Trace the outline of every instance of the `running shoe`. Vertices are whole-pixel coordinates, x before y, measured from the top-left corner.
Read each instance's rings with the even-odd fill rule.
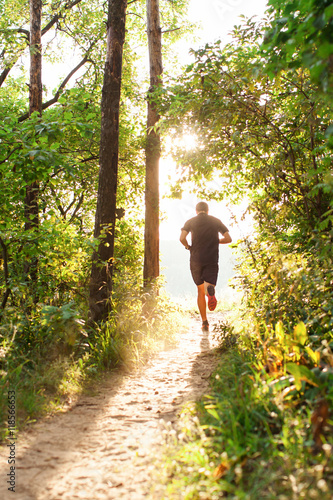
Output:
[[[209,331],[209,324],[207,320],[205,320],[204,322],[203,320],[202,327],[202,331]]]
[[[215,296],[215,287],[212,285],[208,285],[207,289],[208,299],[208,309],[211,311],[215,310],[217,304],[217,300]]]

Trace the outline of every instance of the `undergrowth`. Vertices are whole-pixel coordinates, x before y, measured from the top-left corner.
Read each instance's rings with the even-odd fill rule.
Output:
[[[317,375],[316,386],[306,371],[306,377],[287,370],[288,356],[295,360],[297,352],[305,352],[308,342],[302,329],[304,345],[297,343],[282,352],[282,345],[286,346],[286,340],[273,335],[260,344],[256,338],[237,332],[225,321],[215,327],[214,334],[220,337],[220,363],[213,377],[210,392],[198,403],[189,405],[183,409],[176,433],[173,428],[167,433],[163,460],[165,461],[161,480],[165,488],[164,499],[200,500],[211,500],[229,498],[237,500],[278,499],[311,499],[330,500],[333,488],[332,384],[319,381],[320,375],[323,379],[328,376],[325,371]],[[322,365],[332,362],[332,351],[325,344],[320,351]],[[274,351],[275,369],[269,366]]]
[[[15,318],[8,319],[13,311],[8,308],[8,316],[3,319],[0,328],[0,399],[1,441],[6,435],[6,426],[8,415],[8,391],[15,391],[15,403],[16,425],[19,429],[48,413],[58,411],[73,403],[83,391],[92,390],[94,383],[103,377],[109,370],[122,366],[131,369],[143,364],[161,345],[175,342],[177,331],[182,323],[180,309],[165,296],[146,293],[128,283],[123,282],[113,295],[113,311],[108,322],[90,327],[83,318],[78,305],[73,302],[59,306],[38,306],[30,316],[15,311]]]

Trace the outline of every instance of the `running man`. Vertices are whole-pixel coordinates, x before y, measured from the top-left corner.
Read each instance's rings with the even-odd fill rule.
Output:
[[[212,216],[208,215],[209,210],[207,202],[199,202],[196,206],[196,216],[190,219],[186,222],[181,230],[180,242],[190,251],[190,268],[193,279],[197,286],[198,292],[197,302],[202,321],[202,331],[208,331],[209,327],[206,311],[206,294],[208,297],[208,310],[213,311],[216,307],[217,301],[215,295],[215,289],[218,273],[219,244],[226,244],[231,243],[232,239],[226,226],[218,219]],[[192,245],[188,245],[187,236],[191,232]],[[222,238],[218,237],[221,232]]]

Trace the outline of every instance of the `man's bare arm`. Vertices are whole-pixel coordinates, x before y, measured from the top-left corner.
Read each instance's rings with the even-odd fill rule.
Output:
[[[191,248],[189,244],[188,243],[186,238],[189,233],[187,231],[183,230],[181,232],[180,238],[180,242],[184,245],[186,249],[190,249]]]
[[[222,238],[219,239],[219,243],[222,244],[227,244],[232,242],[232,239],[229,233],[230,232],[227,232],[223,233],[223,234]]]

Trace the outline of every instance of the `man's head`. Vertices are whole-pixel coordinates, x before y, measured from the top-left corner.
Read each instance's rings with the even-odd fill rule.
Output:
[[[208,213],[209,210],[208,205],[206,202],[199,202],[196,206],[196,213],[198,214],[202,212]]]

